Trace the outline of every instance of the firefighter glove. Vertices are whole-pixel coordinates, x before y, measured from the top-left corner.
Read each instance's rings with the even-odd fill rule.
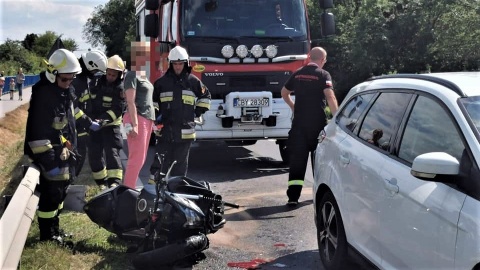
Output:
[[[58,175],[60,172],[60,168],[58,167],[56,167],[47,172],[48,175],[52,177]]]
[[[102,127],[100,126],[102,125],[97,122],[93,121],[89,128],[91,128],[89,129],[93,131],[97,131]]]

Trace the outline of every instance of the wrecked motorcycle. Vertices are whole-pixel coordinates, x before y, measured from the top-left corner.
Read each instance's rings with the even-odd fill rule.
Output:
[[[165,175],[159,172],[155,173],[155,185],[147,185],[140,191],[122,185],[105,190],[89,201],[84,207],[85,212],[93,222],[124,239],[133,240],[135,244],[132,252],[134,253],[133,263],[136,268],[141,269],[153,268],[162,265],[172,265],[182,260],[187,260],[193,263],[202,259],[202,251],[208,249],[209,243],[208,234],[214,233],[223,227],[226,221],[223,217],[225,206],[238,208],[238,205],[223,201],[221,195],[214,193],[211,189],[209,182],[203,181],[197,181],[184,176],[169,176],[175,161]]]

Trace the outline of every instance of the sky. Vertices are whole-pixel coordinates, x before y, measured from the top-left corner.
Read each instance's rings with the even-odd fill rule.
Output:
[[[79,46],[79,52],[85,51],[93,47],[82,38],[82,30],[87,21],[91,16],[96,6],[105,5],[109,0],[0,0],[0,44],[4,43],[7,39],[16,40],[24,40],[25,36],[30,33],[39,34],[43,34],[47,31],[52,31],[59,35],[63,34],[61,38],[70,38],[75,40]]]

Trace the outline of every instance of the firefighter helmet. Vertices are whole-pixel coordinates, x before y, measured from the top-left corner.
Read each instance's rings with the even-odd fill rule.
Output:
[[[121,58],[120,56],[116,55],[115,55],[108,58],[107,63],[107,69],[110,69],[115,70],[120,72],[119,77],[121,79],[123,78],[123,74],[125,71],[125,63]]]
[[[184,48],[180,46],[176,46],[170,51],[168,56],[169,64],[170,64],[175,61],[182,61],[187,63],[188,66],[189,64],[189,56],[187,52]]]
[[[57,74],[67,74],[72,73],[77,74],[82,71],[80,64],[76,56],[72,52],[65,49],[59,49],[55,51],[50,57],[48,62],[44,60],[47,65],[46,77],[49,81],[53,83],[55,82],[55,78]]]
[[[102,52],[98,50],[93,50],[86,53],[83,53],[81,56],[86,67],[90,72],[95,72],[100,71],[105,73],[106,72],[107,64],[107,59],[106,55]]]

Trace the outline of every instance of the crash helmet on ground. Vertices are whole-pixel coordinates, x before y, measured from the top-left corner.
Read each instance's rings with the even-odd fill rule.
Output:
[[[54,83],[55,79],[58,74],[79,74],[82,70],[80,64],[76,56],[71,51],[64,49],[57,49],[53,53],[48,60],[48,62],[44,60],[47,65],[46,77],[50,82]]]
[[[169,52],[168,59],[170,65],[173,62],[182,61],[187,63],[188,66],[189,64],[189,56],[185,48],[184,48],[180,46],[176,46]]]
[[[81,57],[82,58],[85,65],[88,70],[89,71],[93,73],[99,72],[99,71],[104,73],[106,72],[107,64],[107,59],[106,55],[102,52],[98,50],[92,50],[82,54]]]

